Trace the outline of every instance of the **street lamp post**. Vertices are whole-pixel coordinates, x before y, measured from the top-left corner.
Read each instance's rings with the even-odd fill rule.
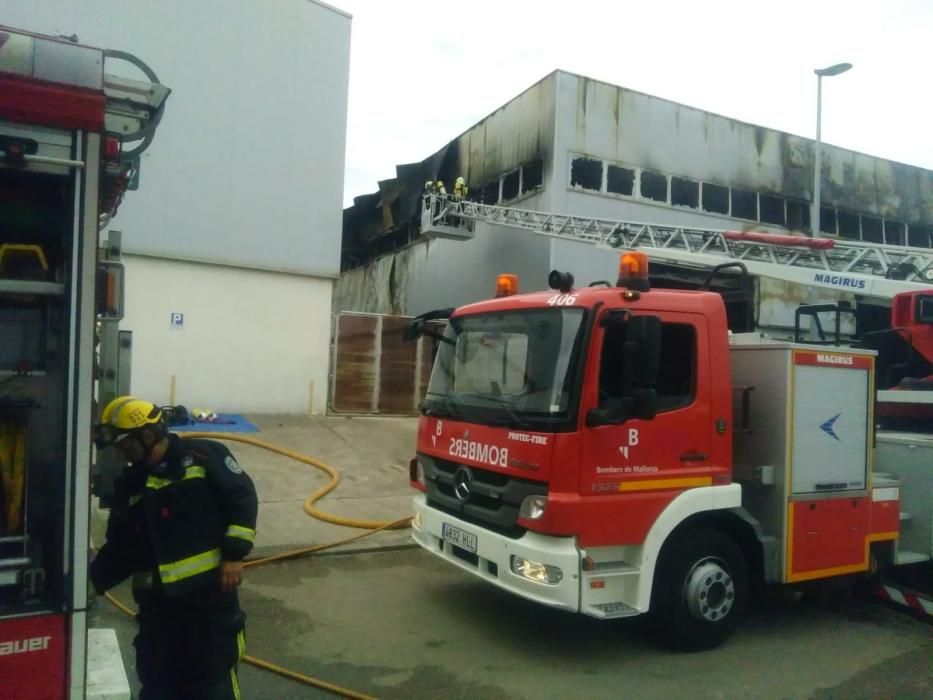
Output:
[[[815,149],[813,200],[811,206],[811,235],[820,236],[820,197],[821,175],[821,82],[823,77],[832,77],[843,73],[853,68],[851,63],[839,63],[823,69],[815,69],[814,71],[818,78],[817,101],[817,119]]]

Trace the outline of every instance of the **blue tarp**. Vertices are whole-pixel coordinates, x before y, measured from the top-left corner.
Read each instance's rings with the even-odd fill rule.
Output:
[[[170,427],[173,432],[230,432],[235,433],[244,432],[259,432],[259,429],[253,424],[238,414],[218,414],[216,422],[203,422],[193,421],[185,425],[175,425]]]

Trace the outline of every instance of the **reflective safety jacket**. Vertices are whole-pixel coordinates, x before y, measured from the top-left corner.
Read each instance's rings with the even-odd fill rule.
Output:
[[[91,566],[92,582],[98,591],[108,590],[134,573],[137,581],[147,581],[169,597],[219,586],[218,569],[222,560],[239,562],[251,551],[255,534],[258,501],[253,482],[223,445],[212,440],[184,439],[169,434],[170,445],[161,464],[146,472],[137,465],[127,469],[118,489],[108,525],[107,539]]]

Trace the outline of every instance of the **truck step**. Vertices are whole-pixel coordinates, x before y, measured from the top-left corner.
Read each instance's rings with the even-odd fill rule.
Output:
[[[611,619],[638,616],[640,614],[637,609],[622,602],[609,602],[589,605],[584,612],[590,616],[602,619]]]
[[[591,569],[587,571],[588,574],[601,576],[610,575],[615,575],[636,574],[640,572],[640,567],[635,565],[629,564],[621,560],[611,561],[594,562]]]
[[[132,696],[115,629],[88,629],[86,700],[130,700]]]
[[[895,563],[896,566],[915,564],[930,561],[931,557],[928,555],[922,553],[903,550],[897,552]]]
[[[901,511],[899,515],[899,518],[900,522],[906,522],[911,521],[913,520],[913,516],[909,513]]]

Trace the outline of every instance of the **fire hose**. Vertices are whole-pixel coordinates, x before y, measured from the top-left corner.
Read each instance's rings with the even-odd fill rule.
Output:
[[[324,512],[315,507],[316,502],[337,488],[340,481],[340,473],[328,464],[297,452],[257,439],[230,433],[200,432],[179,433],[185,437],[234,441],[259,447],[319,469],[330,475],[330,481],[310,494],[304,501],[303,508],[308,515],[316,519],[333,524],[368,531],[339,541],[290,550],[269,556],[250,560],[245,563],[245,567],[250,568],[297,558],[352,543],[385,530],[402,529],[410,526],[411,516],[393,521],[381,521],[343,517]],[[245,654],[241,661],[256,667],[342,697],[358,700],[376,700],[371,696],[335,685],[283,667],[268,661]],[[105,597],[122,612],[133,617],[135,612],[108,592]]]

